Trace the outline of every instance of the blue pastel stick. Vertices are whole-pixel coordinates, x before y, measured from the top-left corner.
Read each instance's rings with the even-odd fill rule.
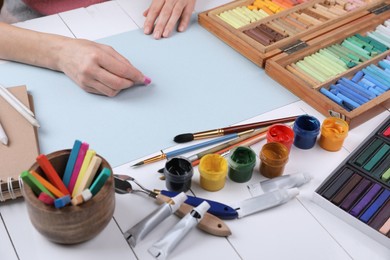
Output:
[[[54,200],[54,204],[55,208],[60,208],[64,207],[70,203],[71,201],[70,195],[66,195],[60,198],[58,198]]]
[[[360,217],[359,219],[364,222],[367,223],[373,216],[381,207],[387,200],[390,196],[390,190],[385,189],[375,200],[365,211]]]
[[[111,173],[111,171],[107,168],[103,168],[102,170],[92,184],[89,189],[93,196],[95,196],[101,188],[102,188],[106,181],[109,177]]]
[[[353,77],[351,80],[356,83],[360,81],[364,75],[365,74],[361,71],[358,71]]]
[[[365,97],[370,100],[376,97],[374,94],[363,88],[357,84],[350,80],[346,78],[342,78],[337,82],[343,84],[344,86],[348,86],[350,88],[356,90],[354,91],[360,93],[358,94]]]
[[[343,106],[343,102],[341,98],[338,97],[331,92],[325,88],[321,87],[323,88],[320,88],[320,92],[336,103],[342,106]]]
[[[345,96],[340,93],[338,93],[337,96],[343,100],[343,103],[345,103],[353,109],[358,108],[360,105],[352,100]]]
[[[342,84],[336,84],[334,87],[339,90],[342,94],[350,98],[359,104],[363,104],[369,101],[367,98],[361,95],[360,95],[359,91],[354,91],[354,89],[348,86],[346,86]]]
[[[378,91],[373,87],[371,87],[367,85],[361,81],[360,80],[357,84],[368,90],[372,92],[377,96],[381,95],[382,93]]]
[[[170,158],[175,157],[182,154],[195,150],[212,145],[229,140],[235,138],[239,136],[239,134],[235,133],[231,134],[230,134],[217,138],[213,139],[208,141],[193,145],[178,149],[170,152],[166,152],[165,154],[167,158]]]
[[[336,95],[339,93],[340,93],[353,101],[360,105],[363,104],[365,103],[360,101],[360,100],[353,96],[349,93],[345,91],[340,89],[341,88],[333,85],[332,84],[331,91],[332,93]]]
[[[370,70],[371,69],[376,72],[380,75],[387,81],[390,83],[390,77],[388,73],[387,73],[383,70],[372,64],[366,68]]]
[[[365,74],[365,76],[368,80],[372,82],[376,85],[377,85],[386,90],[388,90],[390,87],[388,87],[390,84],[385,80],[381,78],[371,70],[366,69],[362,69]],[[367,77],[368,75],[370,78],[370,79]]]
[[[386,69],[390,69],[390,64],[384,61],[379,61],[378,64],[381,68]]]
[[[69,184],[73,170],[81,145],[81,141],[77,140],[75,140],[74,144],[68,159],[64,173],[63,178],[63,183],[65,184],[66,188]]]
[[[389,90],[390,88],[386,85],[382,83],[375,78],[368,74],[365,74],[363,78],[370,82],[371,82],[376,85],[375,86],[379,87],[385,91]]]

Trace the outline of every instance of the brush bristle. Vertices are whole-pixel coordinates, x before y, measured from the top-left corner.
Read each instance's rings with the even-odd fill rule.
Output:
[[[178,143],[182,143],[192,141],[194,140],[194,138],[193,134],[189,133],[185,134],[177,135],[178,136],[174,137],[174,141]]]

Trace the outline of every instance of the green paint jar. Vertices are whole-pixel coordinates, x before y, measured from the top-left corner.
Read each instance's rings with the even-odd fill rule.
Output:
[[[239,146],[235,148],[230,152],[230,156],[228,159],[229,168],[228,173],[229,178],[233,181],[240,183],[246,182],[250,180],[252,176],[253,170],[256,163],[256,155],[254,151],[250,148],[245,146]]]

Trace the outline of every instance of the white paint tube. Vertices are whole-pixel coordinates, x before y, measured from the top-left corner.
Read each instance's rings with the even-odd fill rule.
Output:
[[[205,201],[198,206],[185,216],[164,236],[158,241],[151,246],[148,250],[154,257],[160,260],[166,259],[168,256],[179,243],[189,232],[192,229],[196,226],[210,207],[210,205]]]
[[[131,246],[135,247],[137,243],[141,240],[152,230],[160,223],[175,212],[183,203],[187,198],[186,194],[182,192],[177,195],[171,199],[171,203],[164,203],[142,220],[125,232],[124,236],[127,241]]]

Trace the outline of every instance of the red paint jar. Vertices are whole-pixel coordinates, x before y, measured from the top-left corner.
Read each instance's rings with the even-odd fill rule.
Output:
[[[281,124],[274,124],[268,129],[266,139],[267,137],[267,142],[277,142],[285,145],[289,152],[294,140],[294,132],[292,128],[287,125]]]

